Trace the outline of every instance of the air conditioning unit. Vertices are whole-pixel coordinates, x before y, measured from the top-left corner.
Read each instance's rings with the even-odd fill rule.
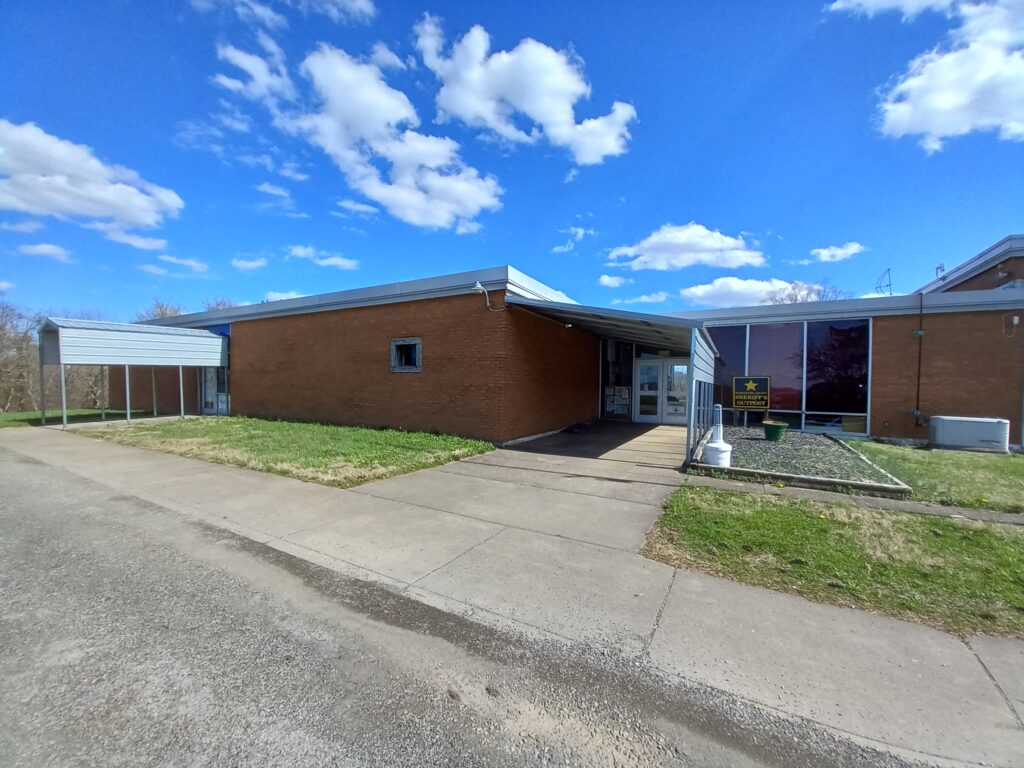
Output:
[[[938,448],[1009,453],[1009,421],[1004,419],[943,416],[932,416],[929,421],[929,438],[932,446]]]

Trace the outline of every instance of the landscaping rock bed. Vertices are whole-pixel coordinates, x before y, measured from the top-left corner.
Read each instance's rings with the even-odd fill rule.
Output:
[[[766,441],[763,428],[739,427],[724,427],[724,440],[733,447],[732,458],[732,467],[769,472],[853,481],[889,484],[894,481],[887,475],[825,435],[788,431],[779,442]]]

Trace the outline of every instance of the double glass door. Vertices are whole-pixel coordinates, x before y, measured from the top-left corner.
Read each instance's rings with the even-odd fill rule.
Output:
[[[672,358],[660,359],[636,359],[634,370],[634,390],[633,417],[634,421],[648,423],[679,424],[685,425],[687,421],[687,411],[688,361],[684,359]]]

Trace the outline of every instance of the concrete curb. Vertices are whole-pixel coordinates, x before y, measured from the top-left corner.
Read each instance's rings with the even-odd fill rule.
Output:
[[[703,472],[718,473],[741,479],[755,479],[767,482],[781,482],[794,486],[836,492],[836,489],[846,488],[863,492],[896,498],[903,498],[912,493],[912,489],[904,484],[887,484],[829,478],[823,478],[733,467],[723,468],[695,462],[692,467]]]

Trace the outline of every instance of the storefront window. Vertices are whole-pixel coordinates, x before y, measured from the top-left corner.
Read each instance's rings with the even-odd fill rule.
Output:
[[[745,375],[746,337],[747,326],[742,325],[714,327],[707,329],[718,352],[718,357],[716,361],[714,392],[714,404],[721,404],[725,409],[732,408],[732,378]]]
[[[757,376],[769,376],[771,380],[771,410],[802,410],[803,369],[803,322],[750,325],[749,355],[746,375]]]
[[[808,412],[847,414],[863,414],[867,411],[869,340],[869,320],[863,319],[807,323],[806,407]]]

